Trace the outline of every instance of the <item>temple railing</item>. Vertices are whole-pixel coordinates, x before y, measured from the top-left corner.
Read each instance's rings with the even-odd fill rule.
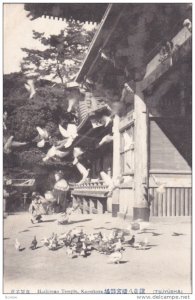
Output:
[[[94,182],[88,182],[80,184],[74,184],[70,185],[71,189],[71,194],[73,198],[73,204],[76,205],[80,204],[79,205],[77,212],[80,213],[86,214],[90,213],[94,213],[101,214],[107,211],[107,198],[109,191],[108,186],[104,182],[99,180],[100,181]]]

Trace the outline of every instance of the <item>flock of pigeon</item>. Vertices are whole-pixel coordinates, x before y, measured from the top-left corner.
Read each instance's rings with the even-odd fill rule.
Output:
[[[46,237],[40,240],[41,246],[38,247],[38,242],[35,235],[29,248],[32,250],[35,250],[43,246],[44,247],[51,251],[55,251],[64,247],[66,255],[70,258],[87,257],[91,255],[92,251],[96,251],[100,253],[108,256],[108,263],[118,264],[122,261],[123,257],[123,253],[126,247],[131,247],[137,250],[145,250],[150,249],[148,242],[146,238],[142,241],[136,242],[135,235],[131,234],[129,229],[125,230],[120,229],[116,229],[111,230],[109,234],[98,232],[87,234],[81,229],[74,228],[64,233],[59,235],[52,233],[51,237]],[[15,241],[15,248],[17,251],[21,251],[25,249],[21,245],[17,238]],[[136,228],[132,225],[131,229]]]
[[[53,138],[47,130],[46,128],[42,128],[38,126],[35,128],[38,134],[36,138],[31,142],[36,142],[37,147],[44,149],[47,151],[44,157],[42,158],[43,162],[47,162],[49,160],[55,160],[59,158],[62,159],[70,154],[73,156],[72,165],[75,165],[82,177],[79,183],[80,184],[84,183],[86,179],[89,175],[89,170],[79,161],[81,156],[84,154],[84,150],[77,146],[77,136],[82,137],[78,133],[78,129],[75,120],[76,120],[76,116],[74,112],[75,106],[77,104],[77,100],[71,97],[68,104],[67,113],[66,113],[70,120],[65,129],[60,123],[58,126],[62,139],[54,142]],[[4,143],[3,150],[5,154],[10,154],[16,148],[29,144],[30,143],[15,141],[13,136],[9,136],[6,123],[8,116],[5,110],[3,117],[4,139]],[[100,118],[98,125],[97,124],[97,120],[94,124],[92,121],[92,127],[103,126],[101,127],[105,128],[112,123],[113,115],[109,106],[108,105],[108,110],[110,110],[110,116],[106,115],[102,115]],[[110,134],[106,134],[99,142],[98,147],[110,142],[113,140],[113,136]],[[32,82],[32,80],[27,80],[28,84],[25,85],[29,87],[30,99],[33,97],[36,91]],[[105,183],[111,187],[112,190],[113,183],[110,178],[106,173],[102,172],[100,175],[102,179],[107,181]],[[124,137],[126,148],[132,143],[131,137],[126,133]]]

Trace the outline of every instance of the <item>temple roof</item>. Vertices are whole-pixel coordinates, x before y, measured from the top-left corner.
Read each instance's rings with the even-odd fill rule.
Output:
[[[158,53],[166,43],[171,41],[174,36],[182,29],[185,18],[191,20],[191,5],[188,3],[181,3],[177,4],[173,3],[116,3],[109,4],[96,33],[92,41],[85,59],[79,71],[75,80],[80,83],[87,78],[93,80],[100,72],[101,76],[109,67],[110,71],[106,76],[106,81],[113,76],[113,68],[118,72],[125,69],[131,76],[133,80],[135,79],[139,81],[139,79],[145,71],[147,63]]]
[[[54,18],[63,19],[70,20],[68,19],[73,19],[77,21],[84,22],[91,22],[95,23],[95,22],[99,23],[101,21],[102,17],[105,12],[108,5],[107,3],[39,3],[26,3],[24,6],[25,10],[29,12],[28,17],[30,17],[32,21],[33,20],[37,18],[45,16]]]

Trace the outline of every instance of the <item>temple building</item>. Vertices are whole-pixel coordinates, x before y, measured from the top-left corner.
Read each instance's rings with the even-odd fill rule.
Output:
[[[94,98],[100,98],[114,109],[117,104],[119,113],[113,116],[113,149],[112,178],[122,177],[121,183],[113,190],[112,199],[112,205],[113,215],[132,218],[148,220],[150,217],[191,216],[191,200],[192,131],[191,60],[191,5],[184,4],[110,4],[107,9],[84,62],[76,79],[79,84],[84,84],[87,80],[93,84],[91,92]]]
[[[85,15],[81,14],[84,19],[80,20],[77,13],[76,18],[81,21],[87,21],[100,22],[96,33],[89,48],[88,53],[75,80],[82,92],[82,96],[79,101],[79,113],[80,123],[78,132],[86,136],[78,142],[79,147],[87,144],[92,165],[90,171],[90,180],[80,185],[75,185],[72,190],[72,194],[75,200],[83,203],[83,212],[87,213],[95,211],[99,213],[110,212],[115,216],[126,218],[147,220],[162,217],[191,216],[192,208],[191,174],[192,166],[192,75],[191,68],[192,58],[191,7],[189,3],[183,4],[164,3],[154,4],[117,3],[101,5],[96,10],[94,4],[87,4],[91,9],[91,13]],[[33,12],[34,18],[41,15],[49,15],[55,17],[61,17],[62,12],[56,3],[52,7],[48,8],[48,12]],[[107,175],[112,180],[102,180],[101,172]],[[111,137],[104,143],[100,143],[105,136]],[[65,11],[64,18],[70,15]],[[74,19],[75,11],[71,13]],[[111,193],[110,188],[113,182]]]

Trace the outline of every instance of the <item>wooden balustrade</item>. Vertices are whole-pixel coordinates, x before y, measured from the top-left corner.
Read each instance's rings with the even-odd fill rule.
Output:
[[[81,184],[77,184],[71,185],[71,194],[73,198],[73,204],[75,205],[79,204],[78,213],[88,214],[91,213],[96,213],[101,214],[107,211],[107,202],[108,186],[102,181],[98,181],[96,182],[88,182]]]
[[[150,216],[157,217],[158,217],[191,216],[192,214],[192,189],[189,187],[169,187],[165,188],[165,193],[161,194],[157,192],[156,188],[152,187],[153,188],[149,188],[149,198],[151,202],[150,212]]]

